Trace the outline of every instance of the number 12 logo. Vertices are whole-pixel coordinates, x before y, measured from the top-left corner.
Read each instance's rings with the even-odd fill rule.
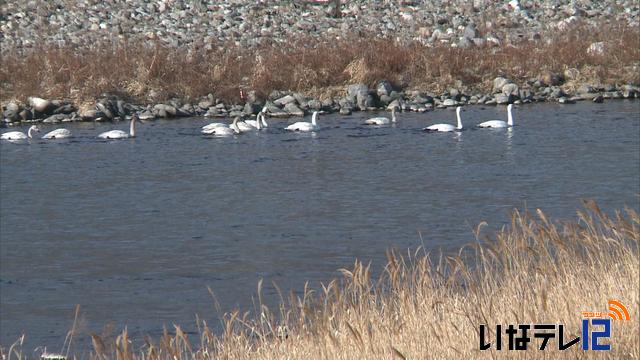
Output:
[[[605,327],[600,331],[592,330],[589,338],[589,319],[582,319],[582,350],[589,350],[589,344],[591,344],[591,350],[611,350],[611,344],[602,344],[598,343],[598,339],[603,338],[610,338],[611,334],[611,319],[591,319],[591,325],[601,325]]]

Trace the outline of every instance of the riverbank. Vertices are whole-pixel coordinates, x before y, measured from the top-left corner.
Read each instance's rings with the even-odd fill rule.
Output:
[[[552,101],[570,103],[583,100],[599,102],[612,98],[640,98],[640,29],[625,22],[575,20],[562,30],[506,43],[481,42],[465,47],[447,40],[430,43],[400,41],[389,38],[363,38],[353,34],[341,39],[304,36],[290,38],[274,47],[270,44],[247,47],[235,42],[215,40],[210,47],[169,47],[160,43],[133,39],[123,39],[115,43],[96,43],[91,47],[39,45],[32,49],[9,49],[2,54],[3,66],[0,70],[1,97],[4,123],[119,120],[136,112],[144,119],[199,116],[226,117],[254,115],[266,105],[268,117],[302,116],[316,110],[349,114],[355,111],[379,110],[397,107],[405,111],[423,112],[438,108],[468,104],[483,104],[487,105]],[[480,36],[477,28],[471,36]]]
[[[161,339],[147,339],[142,349],[133,349],[126,330],[116,337],[93,336],[94,358],[136,358],[179,359],[232,358],[236,359],[313,358],[351,359],[356,358],[423,358],[429,354],[442,358],[510,357],[507,337],[503,333],[502,350],[496,350],[494,333],[495,325],[522,324],[564,324],[564,344],[581,335],[582,312],[603,312],[608,319],[607,300],[618,299],[628,310],[631,321],[612,320],[612,337],[602,341],[613,346],[605,355],[612,358],[634,358],[640,355],[637,320],[640,275],[639,270],[638,242],[640,238],[640,215],[628,208],[609,218],[592,202],[585,202],[585,209],[578,212],[576,222],[557,224],[538,210],[535,214],[514,212],[509,227],[485,241],[481,223],[477,228],[478,242],[462,248],[457,256],[436,256],[418,251],[411,253],[389,251],[388,262],[379,280],[372,280],[369,266],[356,261],[353,268],[341,270],[343,277],[330,282],[317,292],[306,289],[301,296],[282,296],[283,300],[279,309],[269,309],[261,304],[261,284],[258,284],[258,305],[253,313],[235,312],[224,315],[224,332],[217,334],[201,322],[199,335],[187,335],[178,327],[169,331]],[[558,338],[551,338],[545,351],[537,350],[543,339],[531,337],[528,354],[551,358],[584,356],[580,343],[563,352],[557,350]],[[479,327],[485,323],[489,335],[486,340],[495,344],[488,350],[480,351]],[[20,348],[15,348],[14,357],[22,354]]]

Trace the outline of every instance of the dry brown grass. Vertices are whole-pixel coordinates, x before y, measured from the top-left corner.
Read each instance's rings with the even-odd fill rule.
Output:
[[[222,100],[234,102],[239,100],[239,89],[254,90],[264,98],[274,90],[294,90],[313,96],[330,93],[346,84],[361,82],[371,85],[385,78],[399,88],[438,92],[461,83],[470,91],[487,91],[493,78],[501,74],[521,84],[547,70],[560,73],[569,68],[577,69],[578,81],[593,84],[640,84],[640,30],[623,24],[600,24],[596,29],[581,25],[540,41],[524,41],[515,46],[457,49],[445,44],[433,47],[417,44],[402,44],[391,41],[355,38],[327,41],[304,39],[292,40],[285,45],[277,44],[249,50],[230,44],[214,44],[214,50],[192,49],[171,49],[140,43],[122,43],[116,46],[96,44],[92,50],[67,48],[41,47],[25,55],[9,51],[2,55],[0,71],[0,100],[15,99],[23,100],[34,95],[52,98],[65,98],[80,101],[92,100],[106,92],[139,102],[145,102],[173,97],[193,99],[212,93]],[[587,54],[589,44],[599,41],[605,42],[605,54]]]
[[[126,328],[115,340],[93,335],[94,359],[317,359],[361,359],[482,358],[515,356],[530,358],[574,358],[579,357],[636,358],[640,357],[639,317],[639,265],[640,215],[631,208],[608,217],[592,202],[585,202],[585,210],[577,212],[577,222],[553,223],[539,209],[534,214],[513,212],[510,225],[491,238],[462,248],[457,256],[432,256],[419,251],[403,255],[394,251],[388,252],[388,262],[377,282],[372,280],[369,266],[356,261],[353,268],[341,270],[343,278],[332,281],[316,292],[306,288],[301,296],[291,296],[274,311],[261,304],[262,283],[258,284],[258,307],[254,313],[237,311],[224,315],[224,330],[217,335],[202,321],[199,325],[199,336],[189,338],[178,326],[158,339],[146,339],[142,349],[133,350]],[[557,350],[557,339],[552,339],[546,351],[537,350],[541,339],[533,339],[527,352],[479,350],[479,324],[486,324],[493,331],[496,324],[544,323],[565,324],[565,338],[580,336],[582,311],[607,311],[607,299],[618,299],[626,305],[631,315],[630,322],[612,321],[611,352],[583,352],[578,344],[563,352]],[[482,232],[479,224],[476,237]],[[503,347],[507,340],[503,334]]]

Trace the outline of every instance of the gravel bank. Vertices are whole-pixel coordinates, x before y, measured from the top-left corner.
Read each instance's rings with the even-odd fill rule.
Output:
[[[71,45],[90,47],[97,43],[117,42],[122,39],[151,40],[173,47],[190,46],[209,47],[220,41],[232,41],[242,46],[251,47],[266,43],[285,43],[294,38],[304,36],[333,39],[340,38],[346,33],[357,34],[364,37],[383,37],[405,42],[416,41],[427,44],[446,42],[460,46],[468,46],[487,42],[505,45],[563,30],[574,22],[622,21],[638,27],[640,10],[636,0],[600,1],[583,0],[571,1],[491,1],[487,0],[429,1],[371,1],[355,0],[343,1],[342,17],[334,19],[329,5],[305,1],[213,1],[197,1],[171,0],[149,1],[82,0],[78,1],[59,0],[47,1],[30,0],[25,1],[9,1],[0,6],[0,26],[3,49],[26,49],[40,44]]]

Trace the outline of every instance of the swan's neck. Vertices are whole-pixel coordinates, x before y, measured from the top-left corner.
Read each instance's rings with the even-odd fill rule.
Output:
[[[267,126],[268,128],[268,125],[266,121],[266,117],[265,117],[264,113],[261,113],[260,117],[261,115],[262,126],[266,128]]]
[[[318,112],[314,112],[312,116],[312,124],[313,126],[317,126],[317,122],[316,122],[317,120]]]
[[[258,113],[256,117],[256,128],[259,130],[261,130],[262,126],[261,121],[261,113]]]
[[[394,108],[392,111],[392,122],[395,123],[396,121],[396,113]]]
[[[28,138],[32,138],[32,135],[33,129],[31,126],[28,130],[27,134]]]
[[[457,120],[457,129],[461,130],[463,127],[461,119],[460,111],[459,108],[456,112]]]
[[[233,122],[231,128],[232,126],[233,131],[237,134],[241,133],[240,132],[240,130],[237,124],[237,120],[233,120],[235,121]]]
[[[508,109],[508,126],[512,126],[514,125],[513,120],[512,109],[510,106]]]
[[[132,117],[130,124],[130,135],[131,137],[135,137],[136,127],[136,122],[135,117]]]

